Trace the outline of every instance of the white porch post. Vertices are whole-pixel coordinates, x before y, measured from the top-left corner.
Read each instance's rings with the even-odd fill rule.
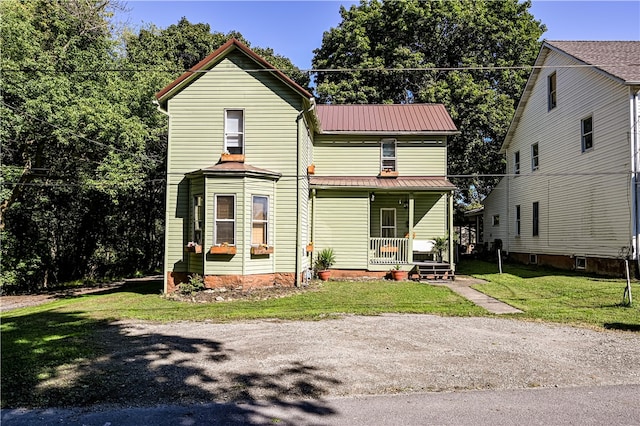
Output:
[[[455,271],[454,256],[453,235],[454,231],[453,222],[453,196],[454,192],[450,191],[448,195],[448,236],[449,242],[448,259],[452,270]]]
[[[409,219],[408,217],[409,224],[408,228],[409,232],[408,237],[408,250],[407,257],[408,263],[413,263],[413,241],[414,237],[413,234],[414,214],[414,210],[415,202],[413,193],[409,193],[409,202],[408,206],[409,212]]]

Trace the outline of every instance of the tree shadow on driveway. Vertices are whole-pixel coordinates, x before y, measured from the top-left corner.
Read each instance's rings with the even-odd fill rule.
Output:
[[[321,397],[333,386],[341,384],[312,365],[296,362],[279,366],[266,373],[255,367],[247,367],[245,371],[232,371],[225,367],[235,354],[223,342],[208,338],[193,338],[156,333],[137,334],[124,324],[92,319],[79,312],[61,312],[53,310],[23,315],[4,314],[2,322],[2,408],[89,407],[97,404],[124,407],[148,407],[161,404],[182,405],[198,403],[216,404],[234,402],[232,412],[235,423],[270,422],[274,419],[260,419],[261,408],[266,403],[294,413],[330,416],[335,412]],[[10,414],[11,410],[3,410],[3,423]]]

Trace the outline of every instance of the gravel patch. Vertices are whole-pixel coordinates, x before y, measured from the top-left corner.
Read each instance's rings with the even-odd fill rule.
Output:
[[[177,403],[276,400],[434,391],[640,384],[640,335],[636,333],[601,331],[497,318],[455,318],[426,315],[403,315],[388,314],[379,316],[348,316],[341,319],[312,322],[260,321],[226,324],[202,322],[178,322],[163,324],[121,320],[101,333],[108,356],[78,367],[86,375],[109,378],[94,402],[134,405],[151,405],[161,403]]]

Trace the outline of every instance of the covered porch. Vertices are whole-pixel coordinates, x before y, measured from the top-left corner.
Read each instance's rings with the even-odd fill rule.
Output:
[[[312,194],[312,238],[318,248],[332,247],[336,253],[336,269],[348,270],[386,271],[396,268],[409,272],[413,270],[420,274],[424,270],[445,269],[452,274],[455,269],[453,254],[453,192],[455,188],[445,177],[369,178],[345,178],[315,177],[311,180]],[[441,258],[434,248],[436,238],[446,239],[446,245]]]

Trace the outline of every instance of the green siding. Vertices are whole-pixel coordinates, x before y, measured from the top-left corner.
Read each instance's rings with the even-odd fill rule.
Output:
[[[367,269],[368,265],[369,211],[369,200],[367,192],[352,192],[318,191],[315,201],[315,249],[317,253],[325,248],[330,247],[334,249],[336,256],[336,263],[333,268],[342,269]]]
[[[446,195],[437,193],[415,194],[414,192],[413,196],[415,201],[414,208],[414,218],[413,231],[415,234],[415,239],[424,240],[430,240],[437,236],[442,236],[446,234]],[[376,194],[375,201],[371,202],[371,216],[370,227],[371,237],[380,237],[381,229],[380,216],[382,208],[394,208],[396,211],[396,220],[397,238],[403,238],[409,231],[408,223],[409,219],[408,199],[411,195],[407,193],[399,193],[395,194]],[[405,203],[408,205],[405,209]]]
[[[314,162],[316,166],[316,174],[321,175],[376,176],[380,171],[380,141],[387,138],[378,137],[318,135],[314,143]],[[397,166],[400,176],[423,175],[437,175],[441,176],[446,174],[446,139],[442,137],[413,137],[403,136],[397,138]]]

